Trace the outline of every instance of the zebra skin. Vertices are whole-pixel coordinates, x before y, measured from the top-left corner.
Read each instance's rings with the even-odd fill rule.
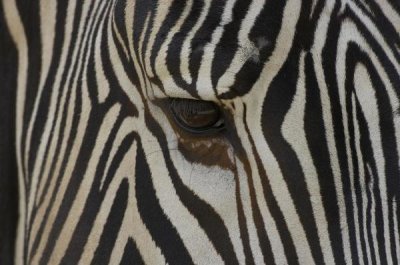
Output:
[[[5,264],[310,264],[400,264],[400,2],[396,0],[224,0],[40,0],[36,1],[2,0],[0,12],[0,263]]]

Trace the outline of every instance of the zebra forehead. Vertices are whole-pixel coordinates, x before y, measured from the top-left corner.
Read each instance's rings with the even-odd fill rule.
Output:
[[[170,91],[171,95],[180,94],[184,97],[189,93],[191,97],[210,98],[217,98],[222,91],[238,91],[239,95],[249,91],[259,76],[265,63],[274,49],[275,42],[281,27],[284,10],[288,9],[292,14],[292,19],[296,22],[298,10],[297,5],[262,1],[135,1],[133,6],[127,5],[124,12],[129,8],[134,8],[138,11],[134,15],[134,25],[143,25],[132,29],[138,37],[136,46],[140,54],[146,54],[143,61],[146,67],[146,75],[158,79],[156,85]],[[218,89],[222,90],[216,93]]]

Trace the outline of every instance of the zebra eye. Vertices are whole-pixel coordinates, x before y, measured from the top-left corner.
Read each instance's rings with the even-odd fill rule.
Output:
[[[222,113],[218,105],[214,103],[209,101],[205,101],[188,99],[183,99],[175,98],[170,100],[170,109],[174,117],[177,124],[185,130],[192,133],[199,134],[212,133],[220,131],[224,128],[224,121]]]

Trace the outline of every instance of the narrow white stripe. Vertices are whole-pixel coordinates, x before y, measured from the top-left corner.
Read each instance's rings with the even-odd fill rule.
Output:
[[[103,41],[104,34],[107,34],[110,40],[112,33],[112,19],[108,19],[108,25],[105,25],[105,17],[100,23],[100,25],[97,34],[95,38],[94,49],[94,57],[96,82],[97,82],[96,86],[98,94],[99,103],[104,103],[104,102],[110,93],[110,85],[104,71],[103,65],[102,50],[101,46]],[[107,33],[104,33],[104,27],[107,26],[108,28]],[[108,9],[106,10],[110,9],[111,4],[104,8]],[[110,12],[105,11],[107,15]],[[103,1],[104,4],[107,1]],[[115,55],[118,56],[118,54]]]
[[[371,198],[371,212],[369,213],[371,216],[371,229],[368,231],[371,233],[373,241],[374,252],[375,258],[378,262],[379,260],[380,254],[379,247],[380,247],[378,243],[377,236],[376,215],[376,205],[374,191],[375,181],[373,180],[377,177],[373,174],[373,172],[369,164],[367,164],[367,170],[369,175],[371,179],[369,186],[369,191]]]
[[[394,198],[392,202],[393,220],[394,229],[395,241],[395,245],[397,261],[400,262],[400,235],[398,217],[398,211],[397,213],[398,206],[396,198],[395,200]]]
[[[125,10],[126,18],[125,22],[125,26],[127,30],[128,40],[128,46],[131,58],[133,59],[134,68],[137,72],[141,88],[145,88],[150,85],[146,84],[147,80],[143,79],[144,73],[140,71],[143,64],[142,57],[136,58],[136,51],[138,54],[142,54],[143,48],[142,46],[136,47],[133,42],[134,38],[134,34],[135,28],[133,23],[135,16],[135,9],[136,1],[128,1]],[[125,93],[131,97],[135,92],[136,87],[131,83],[126,75],[119,75],[119,73],[124,73],[125,70],[120,63],[113,57],[111,57],[112,64],[120,84]],[[140,45],[144,44],[143,43],[144,33],[148,27],[149,15],[147,15],[146,18],[140,39]],[[110,53],[112,54],[117,52],[117,49],[113,42],[109,43]],[[135,101],[136,106],[136,101],[140,100],[140,94],[138,98],[132,97]]]
[[[128,59],[129,61],[129,53],[128,48],[125,43],[121,35],[120,29],[118,27],[115,18],[114,14],[113,12],[112,24],[112,28],[113,32],[115,32],[117,39],[120,45],[121,48],[122,46],[122,49],[127,60]],[[130,30],[130,28],[126,28],[126,30]]]
[[[246,219],[247,230],[249,235],[249,241],[255,264],[264,264],[263,257],[259,240],[256,227],[253,216],[253,209],[251,203],[250,192],[248,182],[249,177],[246,173],[241,162],[237,161],[236,166],[238,176],[240,191],[241,198],[240,199],[242,203],[243,207],[244,214]],[[264,220],[265,222],[272,221],[273,225],[269,226],[266,223],[265,227],[271,230],[275,230],[278,237],[277,239],[280,239],[280,235],[277,232],[276,226],[272,218],[269,219],[265,218]],[[274,256],[279,254],[281,252],[274,252]]]
[[[16,247],[15,262],[17,264],[24,264],[24,246],[25,238],[26,204],[26,188],[27,177],[22,170],[23,163],[21,146],[23,126],[23,118],[25,101],[28,64],[28,45],[25,32],[15,0],[8,0],[6,1],[1,1],[3,8],[6,22],[11,36],[18,52],[18,72],[17,79],[16,108],[16,152],[18,169],[19,205],[19,214],[15,247]]]
[[[363,241],[365,242],[367,255],[368,264],[372,264],[371,248],[368,235],[367,218],[368,213],[367,212],[367,208],[368,200],[367,196],[368,188],[366,183],[366,179],[364,167],[365,165],[363,159],[363,155],[361,149],[360,135],[360,131],[359,124],[357,119],[356,104],[355,99],[355,95],[353,92],[352,96],[353,112],[354,136],[354,140],[356,148],[356,153],[358,164],[359,177],[361,193],[361,198],[363,206],[362,212],[363,220],[362,226],[363,228]]]
[[[349,169],[350,176],[352,201],[353,209],[353,214],[355,230],[357,250],[358,257],[359,263],[363,265],[364,263],[363,255],[364,255],[361,243],[362,242],[360,228],[361,227],[359,218],[359,214],[360,210],[358,209],[357,200],[359,201],[363,198],[357,198],[355,191],[355,185],[354,181],[355,177],[360,180],[361,176],[354,176],[353,156],[357,156],[357,154],[352,154],[350,148],[350,143],[347,139],[349,139],[348,131],[347,125],[345,125],[346,131],[345,130],[346,140],[347,144],[349,144],[347,152],[348,157]],[[353,123],[354,127],[356,126],[355,123],[357,123],[356,118],[356,107],[354,94],[352,94],[352,107]]]

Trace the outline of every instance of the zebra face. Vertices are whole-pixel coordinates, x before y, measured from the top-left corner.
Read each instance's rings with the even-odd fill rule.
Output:
[[[19,180],[19,224],[17,233],[15,259],[18,264],[303,264],[396,264],[400,262],[399,206],[400,186],[400,118],[397,112],[400,106],[400,5],[392,1],[311,1],[174,0],[56,1],[38,1],[29,13],[13,0],[3,0],[1,15],[8,24],[7,35],[15,45],[9,55],[17,66],[16,118],[16,156]]]
[[[258,263],[309,264],[317,263],[360,264],[382,259],[389,263],[394,262],[397,237],[397,202],[399,178],[396,132],[399,128],[397,118],[393,113],[398,105],[397,94],[388,92],[386,110],[381,110],[383,102],[377,95],[377,87],[386,87],[384,79],[394,93],[393,84],[398,83],[398,70],[393,69],[393,76],[387,71],[392,44],[378,41],[383,33],[376,24],[368,20],[362,9],[348,3],[330,3],[313,6],[294,1],[262,4],[256,1],[244,3],[230,1],[222,4],[214,1],[184,3],[173,1],[155,5],[147,17],[141,17],[143,26],[137,34],[138,60],[142,63],[143,79],[140,88],[146,88],[149,111],[154,119],[152,133],[163,140],[156,161],[164,160],[172,182],[171,190],[160,187],[158,193],[177,193],[176,204],[182,205],[195,220],[175,227],[193,261],[208,264],[224,261],[230,264],[252,262]],[[198,106],[211,104],[213,103],[221,116],[210,120],[223,120],[224,128],[210,133],[199,133],[181,123],[186,111],[201,117]],[[177,114],[165,101],[183,105]],[[169,211],[162,207],[168,217],[181,212],[172,206]],[[379,156],[382,163],[380,172],[376,160]],[[380,210],[373,210],[379,200]],[[364,25],[373,25],[378,28],[370,29]],[[390,137],[392,143],[384,147]],[[399,62],[392,59],[393,67]]]

